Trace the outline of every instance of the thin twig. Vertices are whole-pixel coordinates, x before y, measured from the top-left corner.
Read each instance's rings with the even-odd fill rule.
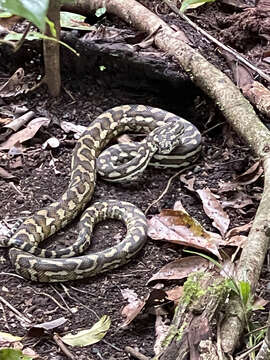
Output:
[[[244,353],[239,356],[235,356],[237,357],[234,359],[239,360],[244,359],[246,356],[261,346],[263,342],[263,340],[257,344],[253,347],[249,349]]]
[[[5,325],[9,332],[10,332],[10,330],[9,325],[7,321],[6,312],[4,306],[3,307],[2,303],[0,303],[0,310],[2,310],[3,317],[5,324]]]
[[[71,312],[72,313],[70,309],[68,308],[66,308],[63,306],[52,296],[51,295],[44,292],[40,292],[36,291],[33,289],[31,290],[37,295],[42,295],[47,297],[51,299],[56,305],[62,309],[62,310]]]
[[[71,309],[65,300],[62,295],[54,286],[50,284],[50,286],[56,293],[60,298],[68,310],[71,314],[73,313]]]
[[[140,352],[129,346],[126,346],[125,349],[126,352],[130,354],[134,357],[140,360],[150,360],[150,358],[140,353]]]
[[[182,169],[178,172],[172,176],[170,178],[167,183],[166,187],[165,188],[159,197],[150,204],[145,211],[145,215],[146,215],[152,206],[159,202],[162,198],[167,192],[171,184],[172,180],[178,176],[182,173],[193,168],[194,168],[195,165],[191,165],[191,166],[186,167]]]
[[[31,324],[32,322],[31,320],[26,317],[20,312],[15,308],[6,300],[1,296],[0,297],[0,301],[6,305],[9,309],[17,315],[24,321],[27,323]]]
[[[76,360],[76,356],[72,354],[62,341],[59,335],[54,333],[53,338],[56,343],[60,348],[65,355],[70,359],[72,360]]]
[[[23,277],[17,274],[5,272],[0,272],[0,275],[6,275],[15,277],[22,280],[25,280]]]
[[[83,307],[94,314],[97,319],[100,319],[100,315],[99,317],[98,314],[92,309],[82,303],[76,298],[72,297],[69,293],[68,289],[62,284],[60,284],[64,290],[67,296],[71,299],[77,303],[78,303]]]
[[[114,345],[103,339],[100,341],[106,344],[116,350],[120,352],[123,352],[123,350],[119,348]]]
[[[72,100],[72,101],[69,105],[76,103],[76,99],[75,98],[68,89],[63,86],[62,86],[64,90],[67,94]]]
[[[16,192],[17,190],[18,194],[22,196],[23,197],[24,197],[23,193],[18,190],[18,189],[12,181],[10,184],[15,190]]]
[[[245,335],[248,336],[252,334],[268,328],[270,327],[270,323],[268,323],[264,326],[260,327],[253,330],[252,330]]]
[[[74,290],[75,291],[82,293],[89,294],[87,295],[95,296],[95,294],[91,292],[85,290],[79,289],[75,287],[71,286],[69,286],[69,288]],[[60,283],[63,288],[65,288],[65,286],[61,283]]]
[[[214,125],[206,130],[202,132],[202,135],[204,135],[211,131],[217,127],[221,125],[225,124],[225,122],[222,122],[218,123]]]
[[[191,20],[183,13],[169,0],[163,0],[171,9],[172,10],[183,19],[186,21],[193,27],[202,34],[221,48],[231,54],[244,64],[254,71],[258,73],[261,77],[270,82],[270,76],[269,76],[264,72],[263,71],[252,64],[238,53],[234,50],[229,47],[226,46],[213,37],[211,35],[201,28]]]
[[[14,52],[16,52],[20,49],[23,44],[24,41],[29,31],[31,26],[31,22],[28,22],[27,27],[26,27],[22,36],[20,40],[18,41],[14,50]]]

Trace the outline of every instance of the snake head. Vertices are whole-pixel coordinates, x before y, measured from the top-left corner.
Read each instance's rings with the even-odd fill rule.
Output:
[[[185,129],[183,123],[177,119],[173,119],[168,121],[167,121],[165,125],[159,127],[153,130],[151,134],[151,139],[152,143],[155,143],[157,147],[157,152],[161,154],[169,154],[174,148],[182,144],[181,138],[183,134]]]

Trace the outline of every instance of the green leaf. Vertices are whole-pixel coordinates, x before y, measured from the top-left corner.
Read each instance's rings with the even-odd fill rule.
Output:
[[[250,298],[251,292],[251,287],[249,282],[243,281],[239,281],[238,285],[241,299],[243,303],[245,306],[247,305]]]
[[[99,17],[106,13],[106,7],[101,7],[103,8],[98,8],[95,13],[96,17]]]
[[[13,14],[21,16],[32,22],[34,24],[42,31],[45,31],[46,16],[49,4],[49,0],[0,0],[0,9],[11,12]]]
[[[23,34],[22,33],[10,32],[4,37],[5,42],[6,41],[18,41],[22,38]],[[29,32],[26,37],[26,39],[30,41],[37,40],[41,38],[40,33],[34,32]]]
[[[79,53],[75,52],[77,51],[71,47],[67,44],[52,37],[49,37],[43,34],[36,32],[29,32],[26,37],[26,39],[30,41],[35,40],[42,39],[56,41],[60,44],[66,47],[71,51],[77,56],[80,56]],[[11,32],[5,36],[4,39],[6,41],[16,41],[20,40],[23,35],[22,33]]]
[[[29,360],[34,359],[31,357],[23,354],[21,350],[18,350],[6,348],[2,348],[1,350],[0,348],[0,360]]]
[[[227,283],[228,287],[236,294],[239,296],[240,296],[239,288],[238,287],[235,281],[231,279],[229,279]]]
[[[184,13],[187,9],[194,8],[195,8],[202,5],[206,3],[210,3],[216,1],[214,0],[184,0],[182,3],[180,10],[180,12]]]
[[[105,315],[95,324],[94,324],[92,328],[85,330],[83,330],[74,335],[70,334],[64,335],[66,336],[61,337],[62,341],[67,344],[73,346],[87,346],[98,342],[105,336],[107,332],[110,327],[111,323],[110,317],[106,315]]]
[[[14,15],[9,12],[0,12],[0,18],[8,18],[12,16]]]
[[[89,24],[85,23],[84,22],[84,21],[86,17],[78,14],[67,12],[60,12],[60,17],[61,27],[69,28],[73,29],[84,30],[88,31],[94,29],[94,27]]]

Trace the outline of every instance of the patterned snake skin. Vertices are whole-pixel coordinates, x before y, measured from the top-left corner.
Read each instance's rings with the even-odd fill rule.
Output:
[[[163,166],[171,166],[176,167],[187,166],[198,158],[201,146],[201,136],[196,127],[189,122],[171,113],[160,109],[142,105],[124,105],[110,109],[96,118],[78,141],[73,153],[71,168],[71,178],[66,190],[58,200],[38,211],[22,223],[11,237],[1,240],[0,246],[10,246],[9,254],[11,262],[18,273],[30,280],[42,282],[56,282],[80,279],[92,276],[124,264],[142,248],[146,240],[147,229],[145,216],[141,211],[131,204],[114,200],[107,200],[93,205],[84,212],[80,220],[80,226],[78,238],[73,245],[65,249],[53,250],[42,249],[38,246],[40,242],[52,235],[71,221],[83,210],[92,197],[96,182],[96,160],[108,142],[116,136],[126,131],[137,132],[146,132],[150,134],[138,145],[135,158],[129,160],[126,164],[111,168],[106,173],[105,177],[112,181],[124,181],[131,180],[143,171],[153,156],[155,156],[155,162]],[[94,224],[109,217],[122,220],[127,228],[127,233],[122,242],[108,249],[95,253],[80,255],[89,247],[91,234]],[[101,173],[109,165],[108,152],[99,161],[99,166]],[[136,152],[117,147],[117,153],[116,157],[125,158],[127,152]]]

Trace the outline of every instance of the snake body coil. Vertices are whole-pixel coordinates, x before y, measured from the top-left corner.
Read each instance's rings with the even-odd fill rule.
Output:
[[[156,108],[140,105],[124,105],[111,109],[97,117],[78,141],[73,154],[71,166],[71,178],[67,189],[59,199],[48,206],[38,211],[34,215],[23,222],[13,236],[2,242],[1,246],[11,246],[10,253],[10,259],[17,272],[26,278],[34,281],[49,282],[73,280],[92,276],[119,266],[125,263],[140,250],[145,243],[147,231],[146,220],[142,212],[131,204],[110,200],[95,204],[84,212],[80,221],[80,229],[78,239],[71,247],[54,251],[39,248],[37,244],[53,234],[72,220],[83,210],[92,197],[96,181],[96,160],[107,143],[117,135],[126,131],[139,132],[150,132],[149,137],[139,145],[139,156],[119,170],[113,170],[114,174],[111,179],[122,180],[128,180],[137,176],[146,166],[154,154],[161,166],[184,166],[188,165],[197,158],[200,150],[201,138],[199,131],[189,122],[169,112]],[[95,223],[108,217],[113,217],[124,221],[127,228],[127,235],[121,243],[103,251],[75,257],[84,251],[90,242],[90,234]],[[125,157],[124,150],[118,149],[118,154]],[[65,257],[76,256],[71,258],[51,259],[58,256]],[[101,162],[101,169],[105,165],[106,156]],[[166,160],[164,165],[164,154],[166,154]]]

